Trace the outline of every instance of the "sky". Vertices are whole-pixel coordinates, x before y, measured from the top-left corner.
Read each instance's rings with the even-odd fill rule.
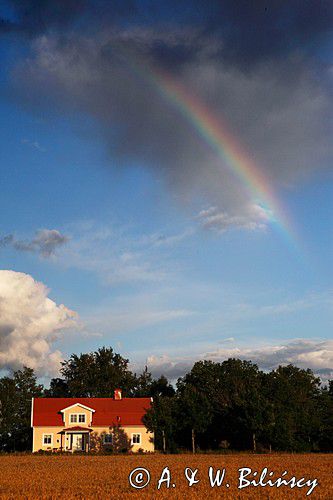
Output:
[[[267,371],[288,362],[312,370],[325,380],[333,375],[332,309],[333,300],[332,259],[333,242],[332,49],[333,5],[329,0],[249,2],[243,0],[113,1],[94,0],[3,0],[0,9],[0,188],[0,369],[3,373],[28,365],[41,377],[58,376],[61,361],[73,353],[88,352],[106,344],[130,360],[132,368],[138,372],[146,365],[155,376],[163,373],[173,380],[182,375],[199,359],[219,361],[232,357],[251,360]]]

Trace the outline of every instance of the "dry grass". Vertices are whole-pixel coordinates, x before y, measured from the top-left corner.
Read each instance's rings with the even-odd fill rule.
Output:
[[[239,467],[249,467],[260,472],[265,467],[274,472],[274,478],[278,477],[284,470],[288,471],[287,479],[295,475],[298,480],[303,476],[306,480],[317,478],[319,483],[309,498],[333,499],[332,476],[333,455],[243,455],[183,455],[89,456],[46,456],[28,455],[18,456],[12,455],[0,456],[0,499],[60,498],[64,499],[79,498],[83,499],[96,498],[102,499],[145,498],[167,498],[174,499],[215,497],[235,499],[240,498],[270,498],[274,499],[295,498],[306,498],[308,487],[291,489],[285,486],[279,487],[250,487],[240,490],[238,488]],[[151,479],[149,486],[140,490],[130,487],[128,480],[129,473],[136,467],[144,467],[150,471]],[[226,479],[221,487],[211,488],[208,477],[208,466],[221,469],[226,468]],[[171,482],[177,485],[166,490],[165,483],[158,491],[156,486],[163,469],[168,466],[172,475]],[[190,488],[184,474],[184,467],[198,468],[197,477],[201,481]],[[226,482],[230,483],[230,488],[226,488]]]

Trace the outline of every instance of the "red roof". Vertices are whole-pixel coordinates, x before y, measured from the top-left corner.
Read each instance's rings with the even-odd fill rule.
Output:
[[[79,403],[95,410],[92,414],[92,427],[99,426],[109,426],[120,423],[122,426],[131,425],[143,425],[142,419],[148,409],[150,408],[151,402],[150,398],[124,398],[120,400],[115,400],[112,398],[34,398],[33,403],[33,407],[32,426],[64,426],[61,410],[73,405]]]
[[[74,427],[70,427],[62,429],[63,430],[58,433],[61,433],[69,431],[85,431],[92,432],[93,429],[91,428],[79,426],[72,426]]]

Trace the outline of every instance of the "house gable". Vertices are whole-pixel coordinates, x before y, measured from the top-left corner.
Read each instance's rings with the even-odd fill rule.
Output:
[[[86,410],[93,412],[95,412],[95,409],[91,408],[88,407],[80,403],[76,403],[69,406],[59,411],[64,412],[66,411],[74,408],[75,407],[80,407]]]
[[[65,427],[68,427],[80,425],[91,426],[92,424],[94,409],[80,403],[75,403],[60,410],[60,413],[62,413],[63,419],[63,423]]]

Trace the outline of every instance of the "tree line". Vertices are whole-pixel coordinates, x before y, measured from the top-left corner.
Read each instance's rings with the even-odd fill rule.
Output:
[[[39,384],[32,368],[26,367],[0,379],[0,451],[22,451],[31,449],[31,398],[36,397],[113,397],[115,388],[121,388],[125,397],[153,397],[153,402],[144,419],[147,428],[155,433],[155,447],[165,452],[176,452],[180,450],[219,450],[223,449],[263,451],[333,451],[333,380],[324,387],[310,369],[304,370],[293,365],[281,366],[267,373],[262,371],[253,362],[236,359],[229,359],[223,362],[199,361],[173,386],[164,375],[154,379],[147,368],[140,374],[133,373],[129,368],[129,361],[109,347],[102,347],[96,351],[79,355],[73,354],[63,362],[60,372],[61,377],[51,379],[48,389]]]

